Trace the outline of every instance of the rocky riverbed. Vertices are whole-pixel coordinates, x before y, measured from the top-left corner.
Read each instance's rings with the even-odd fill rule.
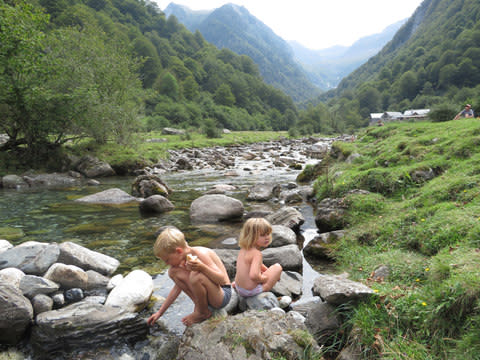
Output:
[[[311,230],[301,226],[328,226],[329,216],[306,220],[301,211],[313,193],[310,187],[297,185],[294,178],[307,163],[316,163],[326,154],[333,139],[285,140],[247,146],[196,150],[188,149],[171,153],[170,159],[148,169],[138,169],[129,189],[102,188],[103,177],[101,169],[107,169],[105,175],[113,175],[107,164],[91,159],[92,166],[84,165],[89,159],[82,159],[66,173],[42,175],[10,175],[2,179],[3,191],[24,191],[34,189],[49,189],[75,185],[81,187],[95,185],[88,195],[71,199],[88,207],[93,205],[110,207],[126,204],[137,208],[137,214],[148,213],[147,219],[153,219],[146,251],[150,252],[155,232],[164,225],[177,225],[189,235],[200,230],[203,236],[211,234],[207,244],[216,249],[233,278],[236,253],[236,235],[243,220],[250,216],[265,216],[274,224],[274,241],[272,247],[264,251],[265,263],[281,262],[285,271],[277,287],[251,304],[239,301],[231,305],[229,316],[195,325],[184,334],[179,320],[192,302],[182,296],[155,328],[147,328],[144,321],[152,311],[156,310],[171,286],[168,277],[151,269],[135,270],[126,260],[122,272],[125,282],[132,274],[139,277],[139,271],[153,282],[139,291],[144,296],[125,311],[131,325],[123,326],[117,315],[103,316],[106,307],[123,308],[118,302],[107,301],[116,286],[108,285],[115,277],[109,278],[113,273],[103,273],[101,295],[88,293],[89,276],[77,275],[81,280],[73,284],[58,277],[51,279],[51,273],[87,273],[93,271],[85,260],[82,267],[64,260],[66,255],[55,257],[57,245],[59,254],[72,243],[62,238],[53,245],[45,235],[35,246],[50,254],[49,262],[40,261],[44,267],[33,272],[21,262],[12,264],[12,253],[23,253],[28,244],[22,236],[6,243],[0,256],[0,272],[10,269],[18,269],[13,285],[0,282],[7,294],[14,294],[26,304],[31,303],[32,311],[23,311],[27,318],[25,330],[32,328],[32,338],[38,351],[34,355],[62,352],[63,357],[105,358],[145,358],[158,359],[179,357],[187,359],[210,358],[210,351],[222,349],[223,358],[245,358],[253,351],[260,358],[269,358],[271,353],[288,354],[287,358],[297,358],[302,349],[294,347],[292,338],[264,336],[279,333],[272,326],[285,320],[285,332],[299,331],[315,334],[308,348],[314,349],[328,340],[329,334],[341,325],[338,318],[319,328],[319,318],[331,316],[337,306],[361,297],[374,295],[370,289],[341,277],[316,274],[311,283],[311,296],[302,299],[305,269],[301,242],[302,234]],[[19,285],[32,277],[53,281],[55,290],[41,294],[53,299],[53,293],[86,292],[64,307],[39,305],[35,308],[35,295]],[[252,322],[259,321],[262,332],[246,335],[241,344],[225,335],[238,330],[237,317],[248,309],[273,309],[274,314],[266,318],[254,312],[243,315]],[[181,205],[175,196],[179,191],[177,183],[195,188],[189,199]],[[211,326],[223,329],[216,340],[198,337]],[[326,236],[341,237],[340,229],[332,228],[317,238],[323,240]],[[137,298],[135,287],[127,284],[127,298]],[[0,320],[2,332],[13,318],[9,315]],[[108,338],[120,340],[120,345],[103,346]],[[313,258],[322,245],[317,242],[309,252]],[[179,204],[185,214],[182,223],[177,221]],[[251,349],[248,344],[261,339],[264,345]],[[84,344],[100,346],[95,350],[82,348]],[[140,205],[153,196],[153,205]],[[145,297],[152,300],[147,309]],[[96,304],[91,303],[90,297],[96,297]],[[148,280],[132,281],[149,284]],[[99,256],[115,257],[98,252]],[[278,343],[288,344],[282,348]]]

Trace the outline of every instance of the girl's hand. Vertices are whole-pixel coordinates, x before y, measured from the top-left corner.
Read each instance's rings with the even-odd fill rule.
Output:
[[[268,278],[266,275],[261,274],[260,277],[260,283],[263,284],[267,282]]]

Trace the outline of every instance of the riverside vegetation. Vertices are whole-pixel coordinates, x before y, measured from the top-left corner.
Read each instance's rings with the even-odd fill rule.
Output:
[[[345,236],[330,248],[337,270],[348,272],[351,279],[363,282],[379,293],[378,299],[339,310],[345,319],[344,328],[332,342],[332,349],[346,343],[357,345],[365,359],[477,359],[480,352],[480,279],[479,261],[480,209],[479,190],[480,154],[477,150],[480,140],[480,122],[477,118],[447,122],[389,123],[382,127],[371,127],[355,133],[355,142],[334,142],[329,156],[321,163],[323,167],[307,166],[302,175],[313,179],[317,201],[326,198],[342,198],[348,208],[344,222]],[[279,133],[232,133],[224,135],[222,139],[207,139],[200,135],[193,135],[190,139],[180,136],[163,136],[169,140],[165,143],[151,143],[120,152],[117,146],[92,148],[93,154],[120,164],[124,156],[130,160],[141,158],[154,148],[165,155],[169,146],[201,146],[232,142],[237,143],[259,140],[256,136],[275,138]],[[387,276],[374,280],[371,274],[383,264],[390,271]],[[369,191],[368,195],[351,193],[355,188]],[[155,134],[138,135],[155,139]],[[74,151],[86,150],[84,145]],[[354,161],[345,161],[349,157]]]
[[[337,341],[358,344],[365,359],[480,359],[480,267],[480,200],[479,196],[480,166],[480,121],[476,119],[437,123],[391,123],[383,127],[368,128],[358,133],[355,143],[338,142],[333,144],[332,151],[315,183],[317,199],[342,197],[349,210],[345,222],[346,235],[331,249],[338,269],[349,273],[352,279],[365,282],[380,295],[378,299],[344,311],[349,338]],[[389,275],[374,281],[370,274],[381,265],[385,265],[389,270]],[[348,193],[355,188],[370,191],[367,196]],[[352,154],[357,158],[351,162],[342,161]],[[313,167],[307,167],[303,174],[315,172]]]

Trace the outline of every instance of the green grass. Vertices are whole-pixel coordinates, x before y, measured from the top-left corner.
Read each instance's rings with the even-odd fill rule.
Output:
[[[355,142],[336,146],[334,155],[329,159],[328,172],[319,175],[314,185],[318,202],[327,197],[344,197],[348,208],[346,219],[346,236],[339,241],[333,250],[338,270],[348,272],[351,278],[365,283],[379,293],[378,300],[349,309],[344,313],[346,330],[350,334],[347,342],[359,344],[365,359],[480,359],[480,251],[480,120],[472,119],[439,123],[390,123],[383,127],[368,128],[359,133]],[[371,277],[372,272],[381,265],[387,265],[391,273],[387,278],[375,281]],[[353,163],[344,162],[347,154],[361,154]],[[370,194],[348,194],[353,189],[368,190]],[[433,178],[418,176],[419,172],[433,174]]]

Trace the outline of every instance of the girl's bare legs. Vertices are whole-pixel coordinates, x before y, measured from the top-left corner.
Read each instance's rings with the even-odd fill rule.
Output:
[[[263,275],[267,276],[267,282],[266,282],[262,284],[263,290],[265,292],[267,292],[271,290],[275,284],[279,281],[282,271],[283,270],[281,265],[277,263],[267,268],[266,269],[263,273]]]

